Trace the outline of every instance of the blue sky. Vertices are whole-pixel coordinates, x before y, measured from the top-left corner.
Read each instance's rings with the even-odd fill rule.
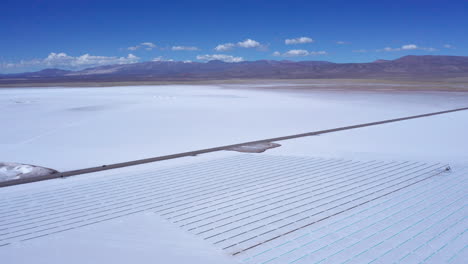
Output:
[[[296,0],[280,1],[269,0],[199,1],[109,1],[67,0],[53,1],[49,0],[21,1],[3,0],[0,12],[0,72],[19,72],[49,68],[77,69],[99,65],[157,60],[204,61],[212,59],[231,61],[268,59],[283,60],[324,60],[336,62],[366,62],[378,59],[393,59],[409,54],[468,55],[468,20],[466,16],[468,1],[395,0],[351,1],[300,1]]]

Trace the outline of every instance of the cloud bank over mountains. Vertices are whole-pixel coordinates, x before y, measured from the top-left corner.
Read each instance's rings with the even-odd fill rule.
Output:
[[[311,50],[303,47],[317,47],[316,40],[310,37],[304,36],[293,38],[287,38],[282,41],[284,47],[291,46],[301,46],[301,48],[285,50],[281,51],[280,49],[268,54],[262,52],[268,51],[271,44],[261,42],[251,38],[246,38],[240,41],[234,42],[228,42],[216,45],[213,49],[213,54],[208,53],[195,54],[203,49],[198,46],[188,45],[157,45],[153,42],[147,41],[125,48],[121,48],[120,51],[129,50],[133,52],[123,56],[106,56],[92,55],[87,53],[79,56],[73,56],[63,52],[51,52],[46,58],[37,58],[15,62],[0,62],[0,73],[17,72],[28,70],[35,70],[43,68],[59,68],[76,70],[88,67],[116,64],[125,64],[134,63],[142,61],[174,61],[174,56],[180,61],[189,62],[196,60],[204,62],[212,60],[220,60],[226,62],[240,62],[245,61],[245,57],[244,52],[252,55],[256,52],[260,52],[257,56],[277,58],[279,57],[288,58],[303,58],[311,56],[328,56],[335,53],[320,49]],[[373,49],[356,47],[352,42],[341,40],[328,43],[329,47],[339,46],[343,49],[349,48],[349,52],[357,55],[372,52],[382,53],[383,52],[435,52],[441,50],[455,50],[455,46],[451,44],[445,44],[438,49],[431,47],[422,46],[412,43],[402,45],[398,47],[393,47],[389,46],[379,49]],[[166,54],[169,52],[175,52],[172,54]],[[318,46],[323,47],[324,43]],[[181,60],[179,56],[184,56]]]
[[[280,51],[276,51],[271,55],[275,56],[280,57],[303,57],[313,55],[325,55],[329,54],[325,51],[311,51],[300,49],[293,49],[295,50],[290,50],[283,53],[278,52]]]
[[[139,62],[140,58],[130,53],[125,57],[119,57],[97,56],[88,54],[84,54],[76,57],[68,55],[62,52],[60,53],[51,52],[47,57],[42,59],[22,60],[17,63],[5,63],[0,65],[4,68],[21,68],[38,66],[53,67],[61,67],[69,69],[78,69],[82,68],[106,65],[115,64],[127,64]]]
[[[407,45],[403,45],[400,47],[394,48],[390,47],[386,47],[380,50],[376,50],[379,51],[389,52],[396,51],[415,50],[420,50],[432,52],[437,50],[437,49],[430,47],[421,47],[415,44],[405,44]]]
[[[207,54],[205,55],[199,55],[196,57],[198,61],[199,60],[203,61],[220,60],[226,62],[240,62],[245,60],[241,57],[235,57],[230,55],[220,54],[210,54],[212,55]]]

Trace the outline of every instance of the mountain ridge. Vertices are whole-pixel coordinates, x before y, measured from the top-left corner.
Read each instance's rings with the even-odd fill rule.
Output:
[[[38,81],[66,82],[71,81],[137,81],[202,80],[254,78],[261,79],[297,79],[320,78],[435,78],[468,77],[468,56],[416,55],[409,55],[393,60],[377,60],[373,62],[359,63],[336,63],[325,61],[309,61],[267,60],[247,61],[231,63],[222,61],[194,62],[170,61],[154,61],[129,64],[121,64],[98,66],[75,71],[56,69],[46,69],[35,72],[0,75],[0,83],[12,83]]]

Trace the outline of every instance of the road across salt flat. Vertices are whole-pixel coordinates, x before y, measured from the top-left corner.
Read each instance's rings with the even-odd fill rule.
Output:
[[[389,91],[377,92],[348,90],[344,91],[294,90],[282,91],[275,89],[254,90],[232,86],[228,89],[213,85],[165,85],[161,86],[138,86],[120,87],[0,89],[0,124],[16,124],[0,131],[0,161],[31,164],[63,171],[73,170],[173,154],[277,137],[352,125],[465,107],[468,101],[468,93],[448,92],[407,92]]]
[[[157,157],[112,164],[64,172],[38,177],[25,178],[3,182],[0,182],[0,187],[13,186],[11,185],[23,184],[37,181],[53,179],[74,176],[89,173],[113,169],[144,164],[147,163],[172,159],[190,156],[231,149],[242,146],[252,145],[260,143],[269,143],[275,141],[279,141],[299,138],[336,132],[372,126],[374,126],[408,120],[433,116],[468,110],[468,106],[464,108],[460,108],[436,112],[429,113],[413,116],[402,117],[394,119],[385,120],[349,126],[317,131],[266,139],[223,146],[206,149],[187,152]]]
[[[468,188],[467,183],[467,169],[459,166],[448,172],[446,164],[405,161],[365,161],[303,157],[242,154],[175,167],[138,173],[77,178],[60,183],[44,182],[34,192],[34,186],[25,193],[21,187],[0,189],[0,195],[4,204],[0,210],[0,255],[19,245],[60,235],[66,239],[73,239],[73,231],[117,220],[124,221],[131,216],[142,216],[148,212],[154,212],[180,229],[189,232],[194,237],[208,242],[238,260],[247,263],[282,263],[347,262],[358,263],[400,258],[405,262],[414,263],[424,260],[450,260],[454,263],[460,263],[466,253],[463,249],[466,240]]]

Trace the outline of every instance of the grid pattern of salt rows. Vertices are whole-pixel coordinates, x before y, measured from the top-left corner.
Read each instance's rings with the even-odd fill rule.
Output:
[[[0,246],[38,238],[143,211],[153,211],[191,233],[210,242],[245,263],[358,263],[369,262],[384,263],[393,262],[414,263],[428,261],[461,263],[467,256],[466,218],[468,211],[466,204],[468,191],[465,171],[459,169],[446,173],[444,164],[429,164],[417,162],[404,162],[360,161],[243,154],[233,157],[133,175],[118,175],[69,184],[26,194],[0,194],[3,205],[0,210]]]

